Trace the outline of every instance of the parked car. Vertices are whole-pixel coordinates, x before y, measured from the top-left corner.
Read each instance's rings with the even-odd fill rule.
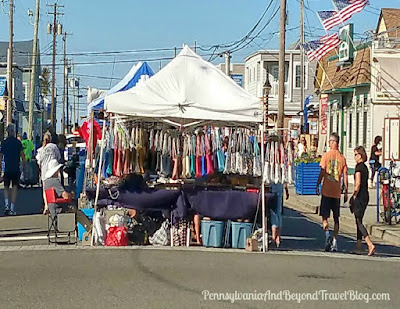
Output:
[[[66,136],[67,142],[67,144],[64,153],[64,157],[65,161],[70,161],[72,157],[74,154],[78,154],[80,156],[85,156],[86,146],[86,144],[84,140],[79,136],[77,136],[72,134]]]

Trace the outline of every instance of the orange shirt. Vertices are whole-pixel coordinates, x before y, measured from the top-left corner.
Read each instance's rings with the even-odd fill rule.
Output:
[[[321,193],[323,196],[335,198],[340,198],[341,194],[341,176],[343,173],[347,173],[347,166],[345,157],[341,154],[339,150],[331,150],[323,155],[321,159],[320,166],[325,172],[322,183],[322,188]]]

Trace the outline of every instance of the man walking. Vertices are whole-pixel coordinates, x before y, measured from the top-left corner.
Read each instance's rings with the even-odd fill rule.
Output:
[[[17,192],[20,178],[20,157],[23,163],[23,168],[25,171],[25,157],[22,145],[20,141],[15,137],[15,128],[13,124],[9,124],[7,127],[7,133],[8,137],[2,144],[1,148],[0,163],[4,155],[5,167],[4,177],[5,197],[5,214],[16,215],[15,204],[17,196]],[[10,190],[9,185],[12,184],[11,201],[11,207],[9,206]]]
[[[322,180],[320,212],[322,219],[323,228],[325,232],[325,251],[337,251],[337,239],[339,228],[340,205],[341,189],[341,180],[342,174],[345,188],[344,201],[345,203],[348,198],[348,170],[345,157],[340,152],[338,149],[339,141],[339,137],[337,133],[331,133],[329,140],[330,151],[324,154],[321,159],[320,165],[321,169],[316,189],[316,193],[320,195],[319,186]],[[328,220],[331,210],[332,210],[334,222],[334,234],[333,238],[330,236]]]

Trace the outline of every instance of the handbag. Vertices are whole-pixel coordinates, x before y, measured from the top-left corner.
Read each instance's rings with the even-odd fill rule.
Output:
[[[156,246],[166,246],[169,244],[170,240],[169,225],[169,221],[167,220],[163,222],[161,226],[153,235],[154,236],[149,237],[149,243]]]

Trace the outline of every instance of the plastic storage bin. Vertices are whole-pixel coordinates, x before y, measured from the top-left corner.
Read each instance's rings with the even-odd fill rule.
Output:
[[[232,248],[238,248],[245,249],[246,245],[246,239],[251,236],[251,234],[253,223],[233,222],[232,223]]]
[[[201,230],[203,246],[208,247],[222,247],[223,245],[223,239],[224,227],[225,223],[223,221],[203,220],[201,222]]]
[[[94,213],[94,208],[89,208],[87,209],[81,209],[82,212],[91,220],[93,219]],[[83,235],[86,231],[85,229],[78,221],[77,225],[78,229],[78,237],[81,242],[82,240]]]

